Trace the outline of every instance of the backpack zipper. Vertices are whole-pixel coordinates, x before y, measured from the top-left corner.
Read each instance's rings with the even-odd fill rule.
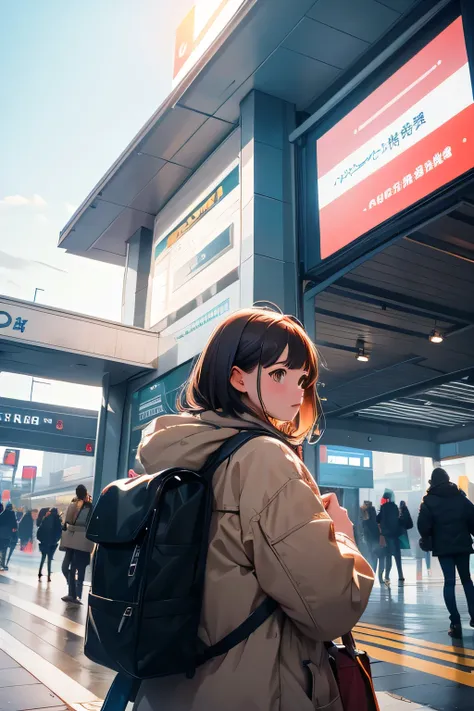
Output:
[[[137,545],[132,555],[131,561],[129,566],[128,577],[132,577],[135,575],[141,548]]]
[[[133,613],[133,611],[132,607],[127,607],[124,612],[121,619],[118,629],[118,633],[120,633],[125,623],[126,619],[131,617]]]

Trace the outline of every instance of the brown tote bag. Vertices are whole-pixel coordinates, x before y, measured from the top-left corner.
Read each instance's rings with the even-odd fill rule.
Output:
[[[332,669],[337,682],[344,711],[380,711],[372,680],[369,656],[364,652],[357,650],[353,636],[350,632],[342,637],[342,644],[327,643],[327,648]]]

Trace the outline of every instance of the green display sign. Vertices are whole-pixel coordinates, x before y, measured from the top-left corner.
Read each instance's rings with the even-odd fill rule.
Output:
[[[152,421],[162,415],[177,412],[176,403],[178,395],[189,376],[193,361],[188,361],[160,378],[158,378],[132,394],[131,437],[129,459],[129,468],[133,468],[137,450],[141,440],[143,429]]]

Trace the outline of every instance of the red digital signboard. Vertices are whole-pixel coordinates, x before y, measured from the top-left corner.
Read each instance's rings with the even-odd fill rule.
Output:
[[[36,479],[37,471],[37,467],[35,466],[23,466],[22,471],[22,480],[34,480]]]
[[[317,141],[317,163],[321,258],[325,259],[393,216],[474,167],[474,101],[462,20],[458,18],[352,111]]]

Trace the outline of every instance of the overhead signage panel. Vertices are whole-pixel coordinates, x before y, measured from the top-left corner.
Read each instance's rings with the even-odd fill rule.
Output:
[[[195,4],[177,28],[175,39],[173,78],[172,87],[176,87],[185,77],[217,38],[246,0],[196,0]]]
[[[54,411],[50,409],[43,409],[31,403],[0,398],[0,444],[11,445],[27,448],[80,454],[86,456],[94,456],[97,425],[97,416],[89,413],[64,409]],[[15,450],[6,450],[7,464],[13,459],[9,453]]]
[[[462,20],[458,18],[352,111],[316,142],[321,258],[325,259],[361,236],[474,167],[474,99]]]

